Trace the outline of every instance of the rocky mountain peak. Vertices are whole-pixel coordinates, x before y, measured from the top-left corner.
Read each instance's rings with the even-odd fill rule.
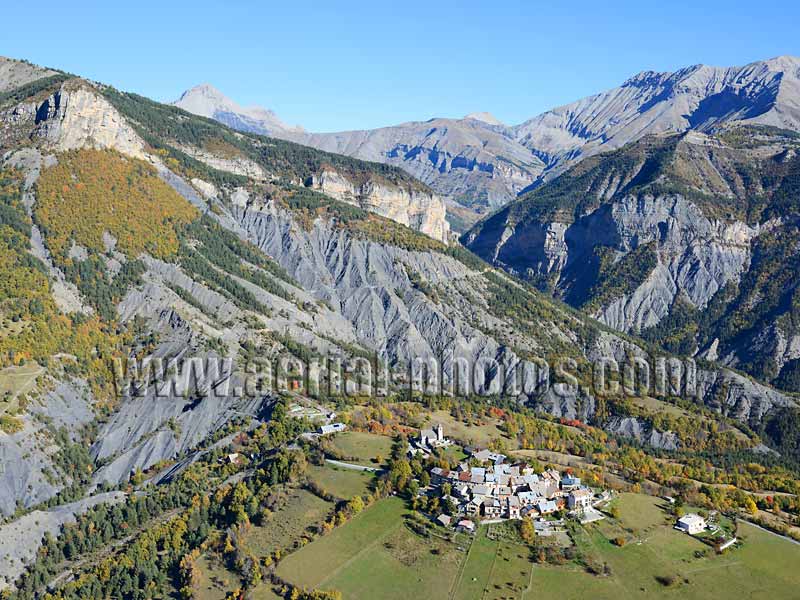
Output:
[[[763,61],[763,64],[771,70],[778,71],[795,71],[795,76],[800,76],[800,57],[789,55],[782,55]]]
[[[186,90],[173,105],[200,116],[214,119],[234,128],[249,132],[267,135],[273,135],[278,131],[295,132],[299,133],[303,131],[302,127],[288,125],[281,120],[274,111],[259,106],[243,107],[223,94],[220,90],[207,82]]]
[[[211,118],[215,111],[223,109],[240,109],[237,105],[220,91],[212,85],[208,83],[203,83],[185,91],[174,104],[184,109],[199,115]]]
[[[504,124],[492,114],[488,112],[474,112],[464,116],[464,120],[469,120],[469,119],[485,123],[489,125],[498,126],[503,126]]]

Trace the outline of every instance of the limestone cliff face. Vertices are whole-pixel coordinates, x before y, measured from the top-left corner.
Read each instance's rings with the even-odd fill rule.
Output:
[[[57,151],[63,151],[87,147],[114,149],[122,153],[136,158],[145,159],[144,143],[123,117],[99,94],[85,84],[75,84],[70,81],[36,108],[37,134],[52,143]]]
[[[446,208],[443,200],[430,191],[369,180],[361,184],[356,184],[334,170],[326,168],[312,178],[312,187],[317,190],[336,199],[355,205],[400,223],[447,244],[449,236],[449,225],[446,219]]]

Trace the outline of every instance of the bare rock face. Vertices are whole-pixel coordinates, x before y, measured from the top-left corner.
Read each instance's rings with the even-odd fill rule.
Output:
[[[667,315],[679,293],[695,307],[704,308],[715,294],[730,281],[737,281],[750,259],[750,242],[758,234],[758,229],[738,221],[727,223],[706,218],[698,207],[680,196],[670,197],[643,197],[629,196],[614,205],[611,211],[611,221],[615,226],[614,234],[618,239],[617,250],[622,253],[630,252],[635,246],[652,242],[657,243],[658,264],[643,283],[632,293],[618,298],[596,314],[599,320],[621,331],[637,331],[656,324]],[[581,249],[577,244],[572,247],[574,261],[591,254],[591,248],[585,245]],[[591,231],[595,226],[588,216],[579,226]],[[577,238],[584,244],[590,240]]]
[[[456,260],[437,253],[413,252],[351,237],[347,232],[318,219],[310,231],[297,227],[288,213],[267,203],[234,210],[234,214],[249,239],[277,261],[307,290],[312,290],[317,298],[326,302],[351,323],[360,343],[377,351],[391,361],[405,361],[415,357],[437,357],[444,349],[453,345],[471,358],[482,352],[495,356],[501,346],[469,324],[464,315],[455,311],[451,312],[429,301],[425,295],[415,290],[409,276],[411,271],[419,273],[433,284],[455,288],[473,287],[479,283],[475,273]]]
[[[620,257],[647,243],[656,243],[657,265],[631,293],[620,295],[594,315],[603,322],[621,331],[633,331],[657,324],[669,311],[678,294],[684,294],[694,306],[705,307],[714,294],[732,280],[736,281],[750,259],[750,243],[759,230],[739,221],[728,223],[707,218],[697,206],[679,195],[664,196],[628,195],[611,205],[602,205],[572,223],[528,221],[514,225],[500,223],[476,236],[468,235],[465,239],[468,246],[486,258],[524,277],[549,276],[564,297],[579,300],[592,276],[588,269],[598,243],[611,247]]]
[[[270,180],[270,176],[263,168],[250,159],[243,157],[221,157],[194,147],[182,146],[181,150],[196,159],[213,168],[260,181]]]
[[[144,149],[144,142],[122,116],[101,96],[84,85],[65,85],[37,108],[36,119],[39,134],[54,144],[58,152],[87,147],[115,149],[124,154],[141,159],[147,159]]]
[[[333,170],[325,168],[322,172],[312,178],[312,187],[317,190],[336,199],[358,206],[412,228],[447,244],[449,236],[449,225],[445,218],[446,208],[443,200],[431,192],[395,185],[390,186],[369,180],[359,186]]]
[[[738,67],[690,66],[672,73],[646,71],[632,77],[619,87],[546,112],[514,128],[515,139],[547,163],[547,177],[561,172],[581,158],[622,146],[650,134],[677,133],[692,130],[707,131],[718,124],[731,121],[764,124],[795,130],[800,129],[800,57],[783,56]]]
[[[359,130],[331,133],[308,133],[284,127],[273,113],[258,131],[335,153],[396,165],[432,187],[441,197],[483,211],[505,205],[528,187],[540,185],[584,158],[622,146],[650,134],[678,133],[690,130],[706,131],[724,122],[759,123],[800,131],[800,58],[785,56],[737,67],[690,66],[672,73],[643,72],[630,78],[620,86],[543,113],[515,126],[506,126],[488,113],[473,113],[462,119],[437,118],[370,130]],[[215,91],[213,102],[192,89],[183,96],[197,97],[195,102],[183,98],[177,104],[190,111],[214,118],[236,129],[254,132],[253,115]]]
[[[503,205],[536,180],[544,168],[543,162],[509,136],[505,126],[490,124],[484,120],[469,117],[464,119],[433,119],[422,122],[412,122],[376,130],[297,135],[287,136],[295,141],[324,150],[397,166],[429,185],[438,193],[461,204],[478,208],[495,207]]]
[[[461,239],[477,254],[550,290],[575,306],[589,306],[594,317],[622,332],[638,331],[659,324],[679,298],[693,308],[704,309],[715,295],[727,285],[737,283],[750,264],[755,239],[775,224],[748,219],[747,206],[753,199],[773,192],[756,184],[755,189],[746,189],[747,169],[769,168],[783,147],[767,134],[762,147],[755,150],[727,147],[716,137],[690,133],[672,136],[652,136],[609,154],[594,157],[566,172],[558,180],[531,193],[482,222]],[[593,295],[615,262],[644,247],[652,247],[653,263],[633,277],[640,265],[627,264],[617,276],[625,282],[593,304]],[[606,252],[605,273],[601,272],[599,252]],[[785,176],[791,177],[791,169],[785,169]]]
[[[709,407],[737,420],[757,426],[766,415],[777,407],[798,406],[791,398],[773,389],[763,385],[747,377],[727,369],[718,370],[698,370],[697,382],[699,396],[706,399],[706,403]]]
[[[654,448],[674,451],[680,447],[678,436],[672,432],[661,432],[651,427],[639,419],[632,417],[616,417],[611,419],[606,423],[605,429],[610,432],[625,437],[632,438],[644,445]]]
[[[70,483],[69,478],[59,472],[55,465],[54,454],[61,450],[54,442],[52,428],[42,425],[44,421],[52,422],[55,427],[64,427],[75,434],[84,426],[94,419],[86,384],[78,380],[71,382],[61,382],[55,385],[54,389],[29,405],[28,414],[22,417],[23,429],[15,434],[0,433],[0,516],[13,514],[18,505],[26,507],[49,500]]]

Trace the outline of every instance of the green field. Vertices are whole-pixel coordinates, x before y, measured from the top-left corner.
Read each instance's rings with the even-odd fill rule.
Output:
[[[492,541],[487,536],[488,527],[482,527],[477,534],[466,559],[462,566],[457,579],[454,583],[454,592],[452,596],[455,600],[469,600],[475,598],[493,599],[512,598],[522,598],[530,586],[533,564],[530,560],[530,552],[527,547],[506,541]]]
[[[321,523],[334,507],[333,503],[326,501],[303,489],[289,489],[286,497],[281,499],[279,508],[272,513],[268,521],[258,526],[253,526],[247,534],[245,542],[249,550],[259,557],[266,556],[278,549],[289,548],[306,533],[307,529]]]
[[[665,513],[666,502],[656,497],[641,494],[625,493],[611,502],[618,507],[620,512],[620,523],[623,527],[631,530],[636,534],[642,534],[664,525],[673,525],[674,520]]]
[[[480,599],[609,600],[657,597],[671,598],[726,599],[736,596],[771,599],[792,597],[800,587],[800,546],[744,523],[738,527],[743,546],[717,556],[707,545],[675,530],[659,499],[637,494],[624,494],[617,501],[622,515],[619,521],[612,519],[575,529],[576,543],[585,557],[601,566],[607,565],[608,575],[590,575],[582,565],[572,561],[560,566],[533,564],[528,548],[509,539],[488,539],[489,527],[481,527],[466,554],[463,550],[470,543],[460,538],[457,543],[415,535],[404,524],[405,507],[398,498],[382,500],[346,524],[287,557],[278,567],[278,575],[291,583],[309,588],[341,590],[344,599],[432,597],[457,600]],[[611,544],[613,537],[622,537],[627,541],[622,548]]]
[[[399,498],[389,498],[378,502],[348,523],[300,550],[283,561],[278,568],[278,576],[292,583],[310,588],[340,590],[345,598],[373,598],[406,599],[426,595],[433,598],[446,598],[465,554],[455,543],[434,537],[424,538],[411,532],[404,524],[403,516],[407,511]]]
[[[297,585],[309,587],[318,587],[335,572],[364,550],[375,545],[393,529],[402,526],[402,516],[406,511],[403,501],[397,497],[380,501],[355,517],[348,523],[293,554],[281,562],[277,572],[279,576]]]
[[[308,468],[308,476],[326,491],[341,499],[349,499],[357,495],[362,495],[367,492],[370,484],[375,477],[372,473],[353,470],[326,465],[327,466],[312,466]]]
[[[201,574],[200,581],[195,597],[199,600],[224,600],[228,592],[232,591],[241,585],[241,583],[237,575],[226,569],[221,563],[219,557],[204,555],[198,559],[197,564]]]
[[[349,462],[367,466],[376,466],[375,458],[380,457],[384,460],[390,456],[393,440],[386,436],[353,431],[337,434],[333,442],[334,447],[344,456],[349,457]]]
[[[740,528],[740,533],[746,540],[743,547],[721,556],[697,559],[692,554],[707,547],[687,536],[675,531],[673,536],[659,536],[645,542],[617,548],[602,541],[599,535],[591,536],[602,557],[611,567],[612,574],[607,577],[592,576],[577,568],[563,567],[535,567],[530,598],[581,600],[585,598],[616,600],[620,598],[647,597],[714,599],[728,599],[732,597],[773,599],[794,597],[800,583],[797,565],[800,560],[800,547],[744,523]],[[674,583],[667,586],[657,581],[656,577],[674,577]]]
[[[660,501],[655,498],[633,494],[624,494],[617,500],[621,513],[620,522],[608,521],[589,525],[579,531],[577,542],[582,551],[601,564],[607,564],[611,572],[610,576],[592,576],[576,564],[560,567],[536,566],[533,571],[531,598],[577,600],[589,597],[600,600],[639,597],[726,598],[739,594],[749,598],[791,598],[800,584],[800,575],[795,566],[800,560],[800,546],[746,524],[740,524],[739,535],[744,541],[744,545],[721,556],[713,554],[710,548],[693,538],[672,529],[671,522],[659,508]],[[609,540],[621,531],[632,532],[636,535],[622,548],[612,545]],[[695,554],[699,552],[705,555],[699,558]]]

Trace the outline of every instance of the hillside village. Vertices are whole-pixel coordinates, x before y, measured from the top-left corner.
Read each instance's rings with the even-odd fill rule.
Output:
[[[463,532],[476,533],[478,524],[488,524],[511,520],[530,519],[534,521],[534,533],[545,538],[564,525],[564,517],[569,517],[584,525],[605,519],[609,503],[614,497],[610,490],[591,488],[568,469],[563,473],[552,467],[537,471],[525,461],[512,462],[505,454],[487,449],[464,447],[467,458],[452,469],[433,466],[426,473],[426,485],[419,489],[417,496],[435,500],[434,510],[430,511],[431,503],[426,504],[434,520],[440,525]],[[720,527],[718,512],[712,511],[707,517],[693,512],[679,515],[673,529],[700,540],[721,552],[737,543],[738,539],[729,527]],[[409,440],[407,456],[431,458],[440,451],[457,445],[446,437],[442,424],[437,424],[431,428],[421,429],[418,436]],[[667,498],[668,502],[674,503],[674,498]]]
[[[595,507],[608,501],[611,497],[609,491],[592,489],[582,483],[579,477],[550,468],[538,473],[525,462],[510,462],[506,455],[486,449],[469,449],[469,460],[461,462],[452,470],[434,467],[429,470],[430,485],[421,488],[418,494],[439,498],[450,514],[439,515],[436,521],[448,527],[455,517],[457,528],[474,532],[475,522],[528,518],[542,518],[568,513],[585,524],[605,518]],[[409,442],[408,454],[412,456],[429,455],[436,449],[449,447],[453,443],[445,437],[443,428],[440,424],[431,429],[422,429],[419,437]]]

